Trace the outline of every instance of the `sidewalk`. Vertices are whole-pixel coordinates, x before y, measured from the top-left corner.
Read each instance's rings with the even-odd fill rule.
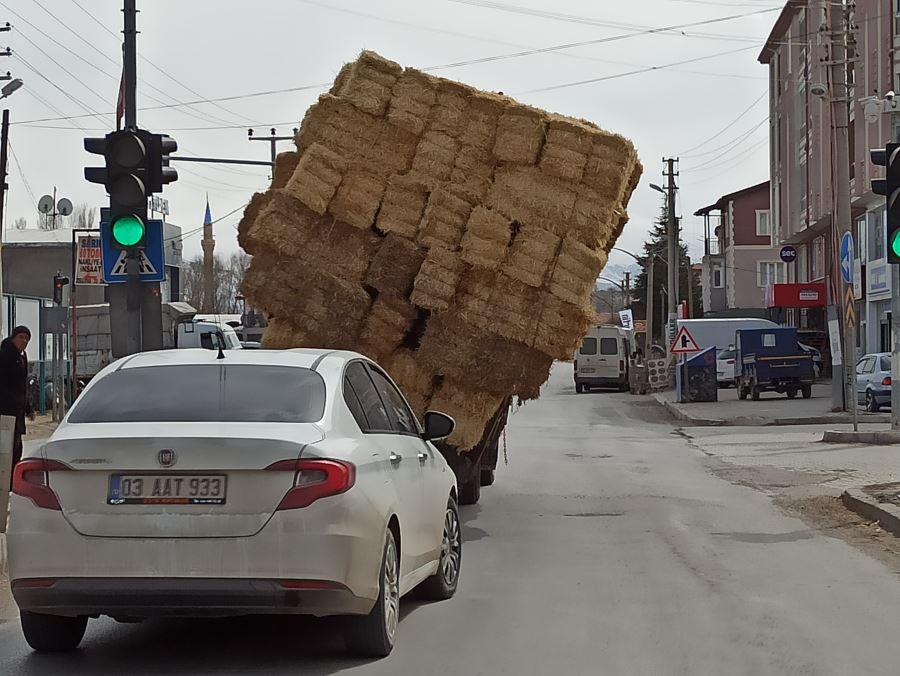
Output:
[[[813,385],[813,395],[811,399],[804,399],[799,396],[793,400],[787,399],[786,395],[773,392],[762,393],[760,401],[739,400],[736,388],[718,389],[718,402],[676,403],[674,389],[651,395],[676,418],[691,425],[706,426],[833,425],[852,423],[852,414],[848,412],[831,413],[831,385],[827,383]],[[890,413],[869,414],[859,409],[859,423],[890,423]]]

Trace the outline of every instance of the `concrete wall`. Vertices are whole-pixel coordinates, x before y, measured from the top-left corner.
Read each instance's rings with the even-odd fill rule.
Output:
[[[43,244],[39,245],[17,244],[5,244],[2,248],[2,256],[3,292],[7,294],[52,298],[53,292],[53,277],[58,270],[71,279],[72,273],[71,245]],[[78,304],[93,304],[105,302],[104,296],[105,286],[78,286]]]

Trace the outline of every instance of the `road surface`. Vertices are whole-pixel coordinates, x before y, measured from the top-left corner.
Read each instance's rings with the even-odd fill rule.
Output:
[[[764,493],[723,480],[709,470],[707,457],[688,444],[648,399],[613,393],[574,394],[569,366],[558,366],[541,400],[528,404],[511,418],[508,467],[499,468],[496,486],[484,490],[481,505],[464,509],[466,540],[459,594],[451,601],[428,605],[405,602],[397,646],[391,658],[373,662],[346,659],[333,621],[270,618],[215,621],[159,621],[124,626],[107,619],[92,621],[81,651],[63,657],[30,654],[14,617],[0,626],[0,674],[314,674],[519,676],[600,674],[629,675],[897,674],[899,661],[900,583],[887,568],[844,542],[808,528],[800,520],[783,514]]]

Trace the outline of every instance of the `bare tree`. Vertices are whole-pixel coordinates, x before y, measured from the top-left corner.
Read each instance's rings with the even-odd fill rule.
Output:
[[[27,223],[26,218],[22,217],[17,217],[14,222],[14,228],[17,230],[23,230],[27,228]]]
[[[214,274],[215,302],[211,312],[226,314],[237,314],[241,312],[241,305],[237,298],[242,280],[250,260],[249,256],[242,252],[232,254],[226,259],[217,255],[214,262]],[[203,305],[203,259],[201,254],[187,261],[181,273],[182,285],[182,299],[199,310]]]
[[[88,203],[80,203],[74,206],[73,211],[67,218],[68,222],[67,227],[82,229],[89,229],[94,227],[96,216],[96,209]]]

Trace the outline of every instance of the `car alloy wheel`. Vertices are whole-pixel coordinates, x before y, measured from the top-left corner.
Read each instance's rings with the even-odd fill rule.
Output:
[[[446,511],[443,533],[440,567],[444,582],[448,587],[452,587],[455,583],[460,571],[461,551],[461,539],[459,519],[456,510],[449,507]]]
[[[384,598],[385,627],[389,640],[393,643],[399,620],[400,595],[399,590],[399,559],[394,537],[389,537],[386,548],[383,582]]]

